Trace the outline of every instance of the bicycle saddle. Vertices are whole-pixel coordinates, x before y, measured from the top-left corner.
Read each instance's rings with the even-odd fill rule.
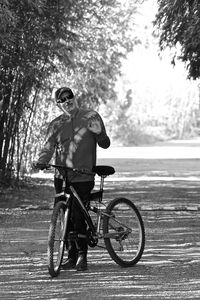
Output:
[[[100,165],[98,166],[93,167],[92,171],[99,175],[99,176],[103,176],[106,175],[104,176],[110,175],[115,173],[115,169],[113,167],[109,166]]]

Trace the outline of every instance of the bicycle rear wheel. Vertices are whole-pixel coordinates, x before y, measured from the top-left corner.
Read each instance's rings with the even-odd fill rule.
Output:
[[[145,232],[143,223],[142,218],[136,206],[129,200],[125,198],[116,198],[110,202],[106,209],[106,215],[104,215],[103,224],[104,241],[108,252],[112,259],[118,264],[123,267],[127,267],[135,265],[140,259],[143,253],[145,244]]]
[[[48,246],[47,250],[48,264],[48,268],[49,274],[53,277],[57,276],[59,274],[62,261],[64,252],[65,236],[65,230],[67,219],[66,221],[65,211],[66,207],[65,203],[61,202],[59,202],[55,205],[51,219],[50,228],[49,227]]]

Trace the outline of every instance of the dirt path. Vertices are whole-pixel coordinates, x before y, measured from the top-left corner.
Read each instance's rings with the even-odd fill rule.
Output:
[[[109,201],[114,196],[125,196],[133,200],[140,210],[145,224],[146,232],[146,245],[143,257],[135,267],[125,269],[120,267],[113,262],[106,251],[100,248],[90,249],[88,257],[89,263],[89,270],[81,274],[74,271],[62,271],[59,277],[52,279],[48,275],[46,263],[46,249],[48,229],[53,199],[53,187],[51,179],[45,182],[39,178],[36,185],[31,185],[27,188],[0,194],[1,205],[0,212],[0,299],[6,300],[15,299],[42,299],[46,300],[61,299],[100,299],[142,299],[146,300],[179,299],[183,300],[194,299],[200,299],[200,279],[199,275],[200,263],[200,240],[199,236],[200,224],[200,164],[199,160],[125,160],[110,160],[102,159],[102,163],[117,164],[117,172],[113,178],[108,178],[105,187],[106,194],[105,201]]]
[[[46,243],[50,211],[45,211],[16,211],[9,214],[1,214],[1,224],[4,224],[0,234],[3,239],[1,244],[0,271],[0,291],[1,299],[107,299],[182,299],[200,299],[199,278],[200,259],[199,254],[200,247],[199,236],[199,212],[151,211],[142,211],[146,229],[146,248],[142,259],[134,268],[121,268],[112,261],[106,251],[98,248],[89,250],[89,270],[81,274],[74,271],[62,271],[57,278],[51,279],[48,274],[46,264]]]

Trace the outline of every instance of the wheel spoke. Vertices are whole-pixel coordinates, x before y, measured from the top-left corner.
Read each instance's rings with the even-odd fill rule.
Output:
[[[119,264],[123,266],[133,265],[139,260],[142,254],[144,247],[144,228],[142,220],[140,215],[137,209],[131,201],[123,198],[119,198],[114,200],[109,204],[107,209],[106,214],[104,221],[104,238],[107,249],[112,258]]]

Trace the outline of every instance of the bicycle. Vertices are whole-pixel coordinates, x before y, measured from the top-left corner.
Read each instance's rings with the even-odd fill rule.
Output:
[[[64,178],[68,185],[69,189],[69,193],[67,195],[64,191],[65,201],[60,201],[54,206],[49,229],[47,253],[48,255],[48,270],[51,277],[57,277],[61,268],[65,247],[67,248],[68,240],[75,240],[78,238],[78,234],[73,231],[68,232],[68,221],[70,217],[70,201],[72,201],[71,195],[73,195],[73,201],[77,201],[78,205],[84,216],[87,226],[87,235],[82,238],[87,238],[87,242],[90,247],[98,246],[99,239],[103,239],[107,250],[111,258],[119,265],[123,267],[130,267],[136,264],[141,258],[144,250],[145,242],[145,232],[143,220],[139,211],[132,201],[126,198],[114,198],[103,210],[101,207],[103,199],[104,185],[104,178],[115,173],[114,168],[109,166],[95,166],[92,171],[65,167],[51,164],[52,165],[47,165],[42,169],[52,167],[56,168],[61,171],[62,171]],[[76,172],[80,174],[91,174],[100,176],[100,187],[98,191],[92,191],[89,199],[87,208],[84,206],[79,196],[73,186],[68,181],[68,171],[72,172]],[[96,215],[96,221],[92,220],[91,214]],[[91,205],[95,200],[96,206]]]

